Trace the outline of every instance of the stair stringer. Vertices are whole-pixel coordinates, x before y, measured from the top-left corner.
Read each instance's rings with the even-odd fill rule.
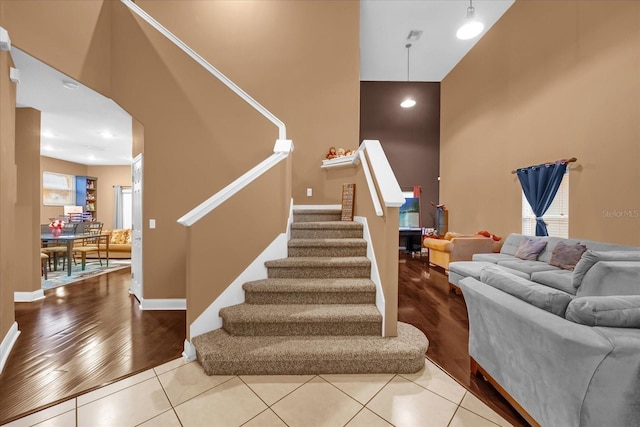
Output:
[[[371,263],[371,276],[370,278],[374,283],[376,287],[376,306],[382,317],[382,336],[385,337],[385,322],[386,304],[382,287],[381,279],[379,273],[371,236],[369,231],[367,219],[366,217],[354,216],[354,221],[363,224],[363,237],[367,244],[367,257]]]

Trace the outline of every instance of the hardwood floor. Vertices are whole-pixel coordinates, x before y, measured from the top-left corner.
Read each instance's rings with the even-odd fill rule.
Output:
[[[529,425],[495,389],[481,377],[470,375],[470,360],[468,352],[468,320],[466,307],[463,297],[449,291],[448,276],[440,269],[429,268],[427,258],[413,257],[409,254],[401,253],[399,268],[399,306],[398,317],[400,321],[414,325],[425,333],[429,340],[427,357],[446,371],[460,383],[516,427]]]
[[[135,298],[128,292],[130,285],[130,269],[125,269],[88,279],[82,282],[45,291],[45,299],[35,303],[16,303],[16,317],[21,333],[0,376],[0,425],[19,417],[179,357],[182,351],[186,328],[185,311],[141,311]],[[399,320],[415,325],[426,334],[430,342],[427,356],[516,427],[528,425],[496,391],[480,377],[472,377],[469,372],[468,339],[468,321],[465,303],[462,297],[449,292],[447,276],[441,271],[429,268],[425,258],[413,258],[409,255],[401,254],[399,270]]]
[[[183,349],[186,329],[185,311],[141,311],[136,299],[128,292],[130,285],[130,268],[92,277],[82,282],[45,291],[45,299],[37,302],[15,304],[16,317],[21,333],[0,376],[0,424],[43,408],[179,357]]]

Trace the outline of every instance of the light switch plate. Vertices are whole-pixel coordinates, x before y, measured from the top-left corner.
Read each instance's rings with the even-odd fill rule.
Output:
[[[151,229],[155,229],[156,227],[156,220],[154,219],[150,219],[149,222],[149,228]]]
[[[312,188],[307,188],[307,196],[310,197],[312,196]]]

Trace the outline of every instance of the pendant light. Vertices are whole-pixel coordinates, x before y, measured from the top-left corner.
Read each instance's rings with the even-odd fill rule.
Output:
[[[410,108],[416,105],[416,101],[412,98],[410,96],[401,102],[400,106],[403,108]],[[409,43],[404,46],[407,48],[407,82],[409,82],[410,56],[410,49],[412,45]]]
[[[467,9],[467,15],[464,23],[458,30],[456,34],[457,38],[462,40],[466,40],[471,39],[479,35],[483,31],[484,27],[483,23],[475,19],[475,10],[472,4],[472,0],[470,0],[470,5]]]

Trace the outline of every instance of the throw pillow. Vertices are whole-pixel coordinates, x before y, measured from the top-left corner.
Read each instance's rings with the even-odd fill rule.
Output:
[[[640,295],[628,295],[622,296],[617,295],[615,296],[590,296],[574,298],[568,305],[565,316],[567,320],[577,323],[589,326],[620,327],[625,328],[640,328]]]
[[[560,241],[557,244],[553,250],[549,264],[566,270],[573,270],[585,251],[587,250],[586,246],[582,244],[576,244],[570,245]]]
[[[518,248],[513,256],[525,260],[536,261],[538,256],[542,250],[546,247],[547,243],[545,240],[538,239],[534,239],[527,237],[523,237]]]

